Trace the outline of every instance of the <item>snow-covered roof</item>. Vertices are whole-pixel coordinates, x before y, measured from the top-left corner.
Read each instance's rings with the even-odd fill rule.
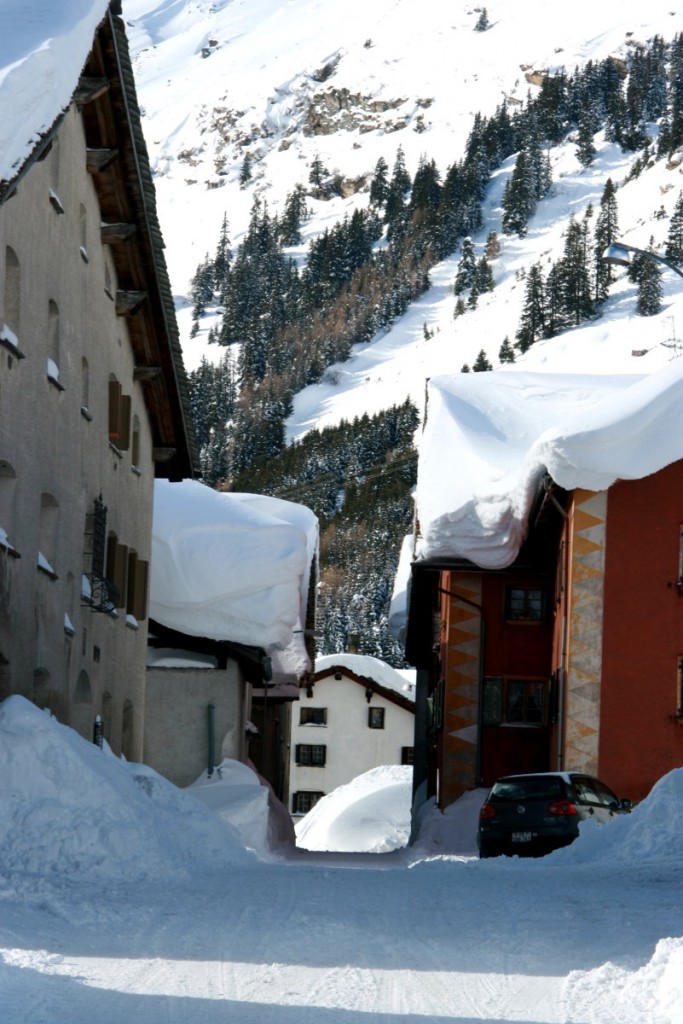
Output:
[[[12,179],[30,156],[43,135],[51,128],[61,113],[69,106],[81,72],[92,46],[95,31],[109,7],[109,0],[73,0],[57,3],[52,0],[2,0],[2,31],[0,35],[0,182]]]
[[[317,552],[318,522],[313,512],[304,506],[275,498],[249,494],[222,493],[196,481],[169,482],[159,479],[155,484],[150,601],[150,616],[162,625],[189,635],[261,647],[275,656],[276,671],[299,676],[310,668],[303,632],[311,567]]]
[[[316,675],[337,668],[346,669],[354,675],[375,683],[384,688],[393,691],[410,700],[415,700],[415,669],[397,670],[385,662],[372,656],[347,653],[337,653],[316,658],[315,665]]]
[[[683,458],[683,359],[677,359],[648,376],[532,373],[515,371],[460,374],[430,380],[426,423],[420,446],[416,500],[419,528],[415,550],[417,559],[465,558],[485,568],[503,568],[513,562],[526,535],[528,512],[544,473],[564,489],[605,490],[617,480],[639,479]]]

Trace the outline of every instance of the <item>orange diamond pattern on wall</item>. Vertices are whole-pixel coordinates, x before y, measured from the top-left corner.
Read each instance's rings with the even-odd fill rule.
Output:
[[[479,609],[466,601],[479,605],[481,601],[481,576],[477,574],[452,573],[449,591],[468,600],[463,601],[451,596],[448,603],[448,627],[447,638],[449,667],[445,681],[445,725],[443,737],[443,761],[446,768],[442,782],[442,800],[445,805],[451,802],[476,783],[476,765],[481,619]]]

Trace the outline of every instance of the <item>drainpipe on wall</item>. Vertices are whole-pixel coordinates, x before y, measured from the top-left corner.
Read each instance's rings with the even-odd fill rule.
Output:
[[[419,667],[416,671],[414,745],[414,760],[411,817],[411,834],[409,842],[413,844],[419,833],[419,810],[428,801],[427,744],[428,708],[427,701],[429,682],[429,670]]]
[[[209,778],[211,778],[214,770],[215,754],[215,705],[209,704],[207,708],[208,715],[207,719],[208,731],[208,756],[207,773]]]

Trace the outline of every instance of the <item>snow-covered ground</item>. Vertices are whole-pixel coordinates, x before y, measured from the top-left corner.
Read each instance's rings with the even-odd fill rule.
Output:
[[[669,774],[631,815],[582,835],[576,844],[540,860],[478,860],[474,854],[476,813],[483,794],[469,794],[443,815],[428,807],[415,845],[384,854],[307,852],[286,844],[285,833],[262,828],[265,801],[247,795],[259,785],[226,766],[222,775],[181,792],[146,767],[125,763],[87,742],[18,696],[0,704],[0,1020],[9,1024],[225,1024],[447,1024],[505,1024],[680,1024],[683,1001],[683,882],[679,866],[683,837],[683,769]],[[387,831],[406,819],[393,779],[383,805]],[[373,779],[357,783],[360,824]],[[339,819],[334,800],[329,800],[329,830]]]

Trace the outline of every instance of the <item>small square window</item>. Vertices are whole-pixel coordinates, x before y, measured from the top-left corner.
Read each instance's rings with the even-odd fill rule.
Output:
[[[541,680],[506,679],[504,689],[504,721],[509,724],[542,725],[546,723],[547,717],[547,684]]]
[[[295,760],[297,765],[315,767],[321,767],[326,765],[326,746],[319,744],[297,744],[295,750]]]
[[[401,765],[414,765],[414,747],[410,746],[402,747],[401,752]]]
[[[370,707],[368,710],[368,727],[372,729],[384,729],[385,725],[385,709],[382,707]]]
[[[292,814],[304,815],[310,811],[324,795],[321,791],[300,791],[293,794],[292,803]]]
[[[535,622],[544,620],[546,608],[546,593],[543,589],[537,588],[509,586],[505,590],[505,606],[504,615],[506,620],[520,622]]]
[[[325,726],[327,723],[327,708],[305,706],[301,706],[300,711],[300,725],[306,725]]]

